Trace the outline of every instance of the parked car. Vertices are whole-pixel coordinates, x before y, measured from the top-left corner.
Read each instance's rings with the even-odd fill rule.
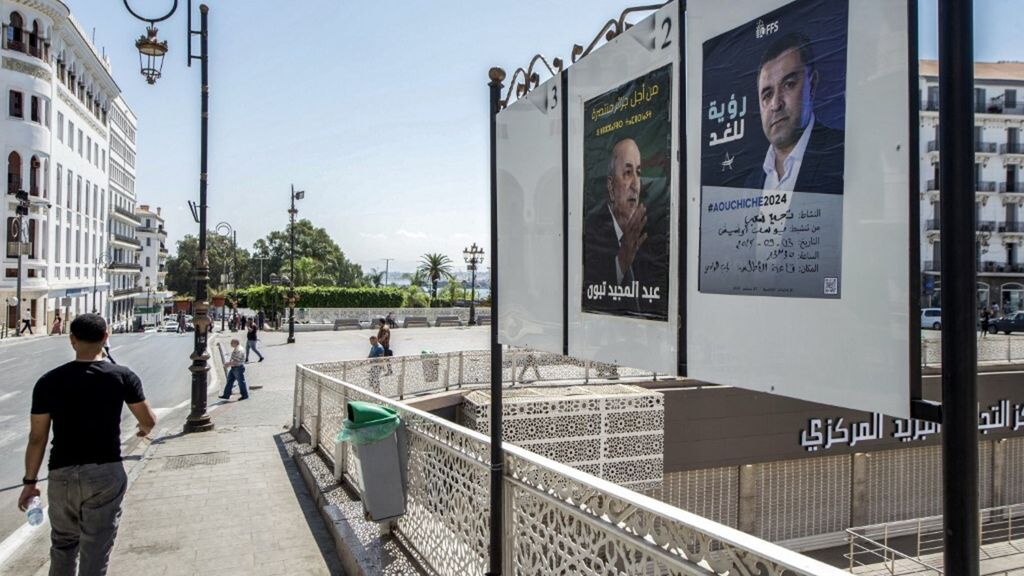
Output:
[[[923,308],[921,311],[921,329],[929,328],[935,330],[941,330],[941,308]]]
[[[1014,312],[989,322],[989,332],[993,334],[1001,331],[1008,335],[1014,332],[1024,332],[1024,312]]]
[[[159,330],[165,332],[176,332],[178,328],[177,320],[172,319],[165,319]]]

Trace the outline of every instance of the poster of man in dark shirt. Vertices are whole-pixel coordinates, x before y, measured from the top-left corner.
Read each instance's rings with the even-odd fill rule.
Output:
[[[138,436],[147,436],[156,424],[156,417],[145,397],[140,378],[128,368],[111,362],[103,352],[109,335],[106,322],[100,315],[85,314],[77,317],[70,325],[70,343],[75,352],[75,359],[44,374],[33,388],[29,437],[26,452],[23,489],[18,502],[20,510],[26,510],[33,498],[41,496],[38,476],[52,426],[53,435],[48,466],[49,516],[51,527],[51,575],[74,575],[77,568],[82,575],[102,575],[106,573],[110,553],[116,536],[127,479],[121,460],[121,409],[125,404],[138,421]]]
[[[664,66],[592,99],[584,104],[583,284],[581,296],[583,312],[661,320],[667,320],[668,303],[671,153],[671,66]]]

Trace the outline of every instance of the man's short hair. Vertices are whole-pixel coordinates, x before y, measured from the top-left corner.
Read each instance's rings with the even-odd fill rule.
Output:
[[[615,175],[617,166],[615,160],[616,159],[615,152],[615,148],[621,143],[628,140],[633,141],[634,139],[630,137],[625,137],[616,141],[612,147],[610,151],[608,164],[607,169],[607,177],[610,178]]]
[[[795,48],[798,52],[804,65],[813,69],[814,63],[814,54],[810,44],[810,40],[804,35],[800,33],[788,33],[775,40],[769,47],[762,56],[759,66],[759,71],[768,62],[775,59],[785,52]]]
[[[83,314],[77,316],[72,322],[70,326],[71,333],[79,341],[90,343],[100,343],[104,338],[107,331],[107,324],[103,318],[97,314]]]

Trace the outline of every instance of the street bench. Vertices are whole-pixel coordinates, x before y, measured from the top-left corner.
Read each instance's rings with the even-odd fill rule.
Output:
[[[359,320],[354,318],[343,318],[334,320],[333,330],[335,331],[347,329],[360,329],[362,328]]]
[[[476,316],[476,325],[490,325],[491,321],[491,316],[489,315],[481,314]]]
[[[403,328],[416,327],[430,327],[429,320],[424,316],[406,316],[403,321]]]
[[[438,315],[435,324],[436,327],[449,326],[463,326],[462,320],[456,315]]]

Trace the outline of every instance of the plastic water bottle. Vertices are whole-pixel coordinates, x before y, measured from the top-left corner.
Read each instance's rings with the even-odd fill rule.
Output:
[[[44,517],[43,510],[40,498],[37,495],[30,500],[27,510],[28,523],[32,526],[37,526],[43,523]]]

